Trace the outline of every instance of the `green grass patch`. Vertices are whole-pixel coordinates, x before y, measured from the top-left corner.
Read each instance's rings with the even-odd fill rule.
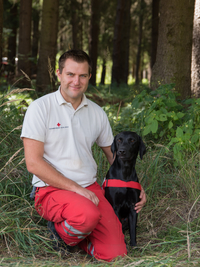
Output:
[[[108,115],[114,134],[122,130],[133,130],[141,134],[147,148],[147,152],[142,161],[138,158],[136,168],[139,179],[144,188],[147,195],[147,204],[139,215],[137,231],[138,246],[134,248],[128,247],[128,256],[117,259],[110,263],[95,260],[78,251],[71,254],[62,255],[54,251],[51,246],[45,220],[41,219],[34,209],[34,204],[29,197],[31,190],[31,182],[32,176],[26,169],[22,142],[20,136],[22,122],[27,107],[35,96],[35,92],[20,89],[16,91],[10,89],[6,91],[1,88],[0,105],[0,152],[0,249],[1,255],[0,266],[128,266],[200,266],[200,218],[199,214],[200,208],[200,164],[199,141],[197,137],[197,131],[200,127],[199,116],[199,99],[191,99],[184,102],[180,102],[171,85],[159,89],[156,94],[151,92],[146,85],[139,87],[132,85],[119,87],[107,85],[106,86],[90,87],[87,93],[88,97],[101,105]],[[101,185],[109,166],[105,156],[98,146],[94,144],[93,151],[94,157],[98,165],[98,181]],[[171,103],[166,99],[170,91],[171,93]],[[129,243],[129,235],[127,231],[126,239]],[[147,134],[147,128],[151,130]]]

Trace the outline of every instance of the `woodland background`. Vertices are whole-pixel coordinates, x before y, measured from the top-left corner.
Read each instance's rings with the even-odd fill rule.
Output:
[[[56,0],[0,0],[0,72],[0,256],[0,266],[127,266],[155,267],[182,266],[200,266],[200,127],[200,0]],[[107,113],[114,135],[123,130],[135,131],[141,136],[147,147],[147,151],[142,161],[138,158],[136,168],[139,179],[147,194],[147,203],[139,214],[137,233],[137,248],[128,248],[128,256],[109,263],[102,262],[89,258],[80,251],[63,255],[53,250],[47,227],[47,222],[38,215],[30,198],[32,174],[28,173],[24,158],[23,144],[19,138],[26,109],[33,100],[44,94],[57,90],[59,83],[55,74],[58,59],[61,53],[71,48],[80,48],[88,52],[92,59],[93,73],[87,92],[87,97],[99,104]],[[109,166],[100,148],[95,144],[92,149],[98,168],[97,178],[101,185]],[[128,244],[129,236],[127,232],[125,236]]]
[[[30,78],[36,79],[36,91],[45,93],[55,89],[55,77],[54,73],[56,61],[61,53],[71,48],[79,48],[85,50],[91,56],[93,69],[91,81],[91,85],[108,83],[126,83],[130,80],[134,80],[137,85],[143,78],[147,78],[151,84],[151,88],[155,89],[158,84],[176,83],[176,90],[180,93],[182,98],[186,98],[192,95],[199,97],[200,93],[199,85],[200,77],[199,67],[200,63],[200,24],[199,20],[200,6],[199,0],[151,0],[104,0],[100,1],[92,0],[43,0],[0,0],[0,57],[7,57],[8,67],[4,64],[9,82],[13,82],[13,78],[26,74]],[[101,72],[98,80],[97,71]],[[31,85],[24,82],[24,86]],[[18,59],[16,67],[16,58]]]

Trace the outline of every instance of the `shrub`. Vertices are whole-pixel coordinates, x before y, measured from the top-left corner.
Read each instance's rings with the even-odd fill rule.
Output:
[[[118,129],[122,128],[136,131],[148,140],[158,141],[167,145],[167,148],[173,147],[173,154],[176,159],[182,159],[185,152],[196,152],[200,145],[200,99],[189,99],[185,101],[179,100],[179,95],[175,90],[173,84],[161,85],[157,90],[153,91],[144,90],[134,98],[131,104],[124,108],[120,114],[120,118],[115,127]]]

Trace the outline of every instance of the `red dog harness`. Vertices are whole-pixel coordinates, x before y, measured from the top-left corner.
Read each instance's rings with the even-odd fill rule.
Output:
[[[105,189],[105,187],[125,187],[137,189],[141,191],[141,186],[138,182],[130,181],[126,182],[121,180],[113,179],[107,179],[109,180],[105,180],[103,183],[102,188]]]

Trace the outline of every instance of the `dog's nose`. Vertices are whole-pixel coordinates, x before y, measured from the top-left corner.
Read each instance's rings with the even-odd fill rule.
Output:
[[[125,150],[119,150],[118,153],[120,155],[125,155],[126,151],[125,153]]]

